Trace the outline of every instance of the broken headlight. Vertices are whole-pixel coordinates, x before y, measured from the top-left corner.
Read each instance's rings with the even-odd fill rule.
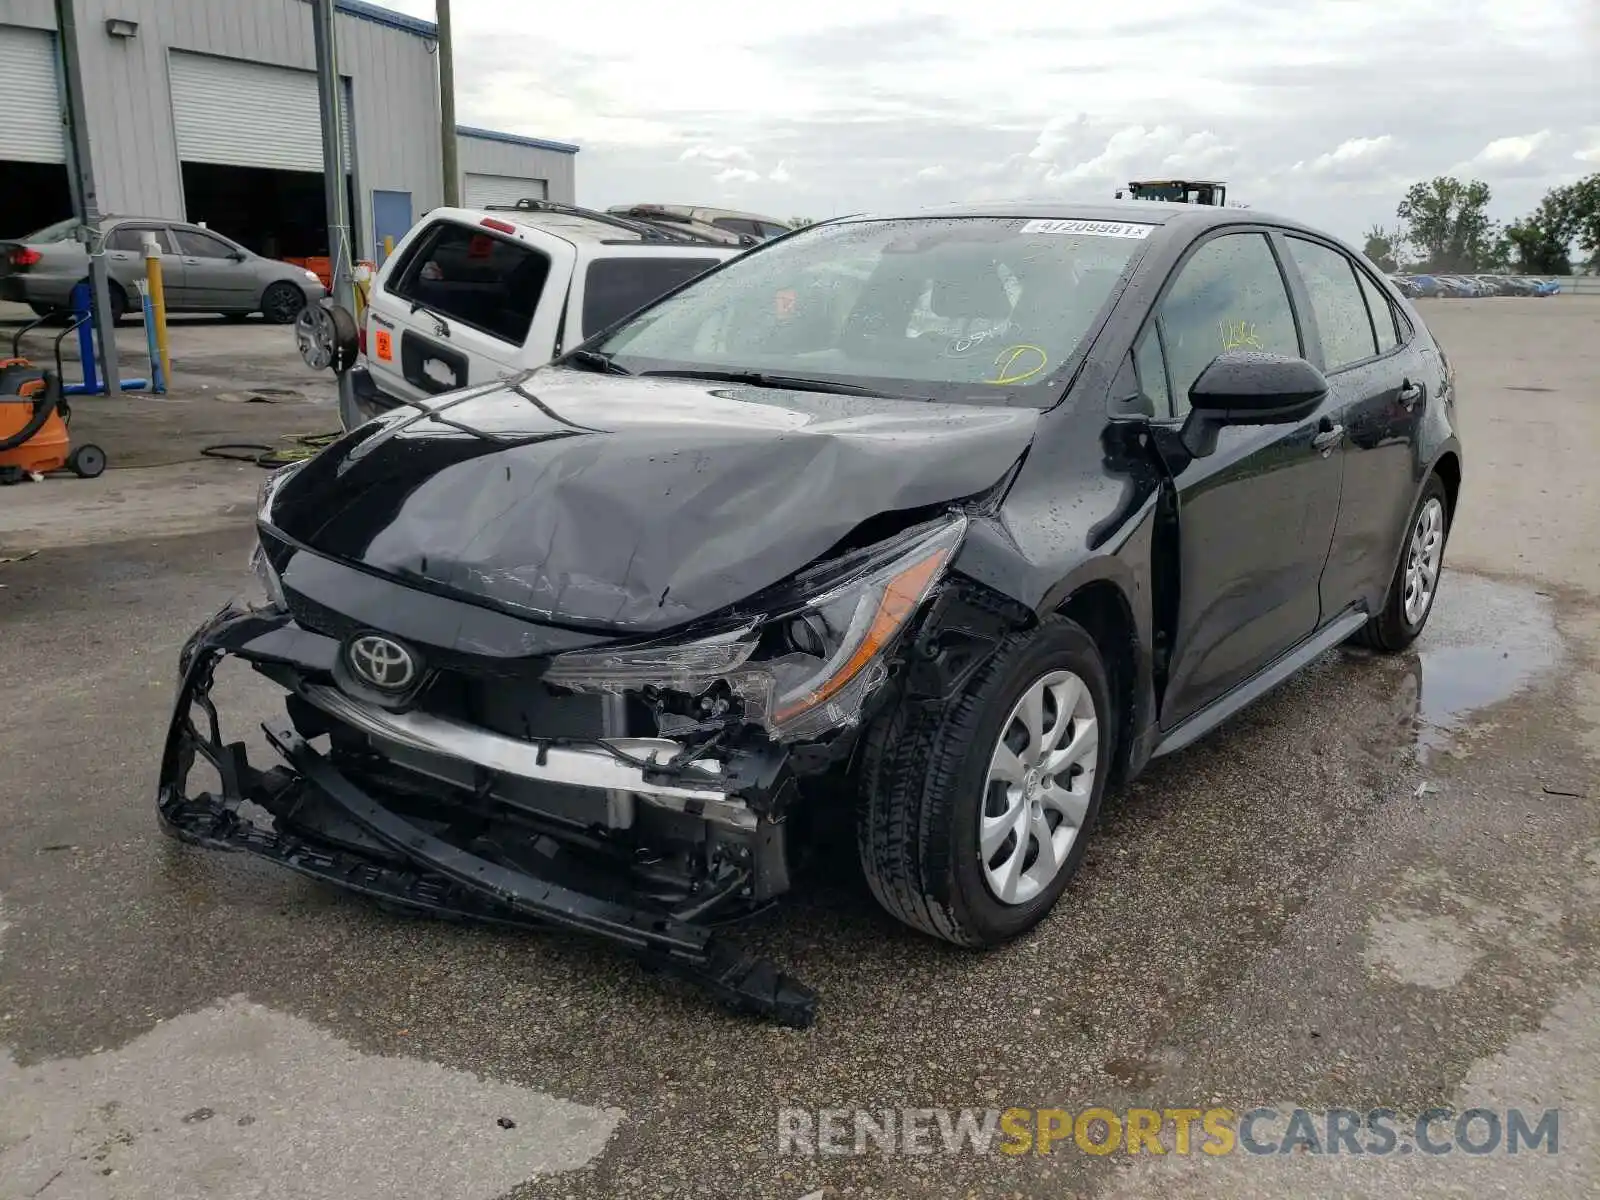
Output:
[[[257,520],[270,523],[273,503],[279,489],[296,473],[303,468],[308,460],[303,459],[272,470],[263,480],[258,489],[256,512]]]
[[[282,610],[287,608],[287,600],[282,588],[281,580],[262,544],[258,538],[250,556],[249,565],[267,601],[267,606],[273,609]],[[252,605],[257,608],[262,606]]]
[[[858,718],[864,700],[886,677],[885,653],[939,581],[966,531],[966,519],[958,517],[930,531],[854,559],[839,569],[809,572],[800,593],[745,625],[704,638],[569,653],[556,657],[542,679],[548,684],[580,692],[648,693],[654,697],[666,734],[674,716],[682,725],[705,724],[730,716],[760,725],[780,741],[809,740]]]

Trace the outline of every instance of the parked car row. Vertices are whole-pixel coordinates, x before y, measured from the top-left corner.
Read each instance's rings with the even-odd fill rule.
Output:
[[[1475,298],[1497,296],[1547,296],[1559,293],[1560,285],[1556,280],[1517,276],[1479,274],[1472,275],[1397,274],[1390,277],[1398,289],[1409,298]]]

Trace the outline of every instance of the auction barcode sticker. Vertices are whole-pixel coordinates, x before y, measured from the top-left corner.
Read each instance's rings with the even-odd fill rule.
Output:
[[[1065,235],[1081,234],[1140,239],[1147,238],[1154,226],[1147,224],[1086,219],[1037,219],[1027,221],[1019,231],[1024,234],[1042,234]]]

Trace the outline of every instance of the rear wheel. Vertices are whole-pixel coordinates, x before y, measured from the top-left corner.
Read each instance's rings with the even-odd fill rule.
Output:
[[[1449,524],[1449,511],[1446,492],[1442,481],[1436,473],[1427,482],[1410,519],[1407,540],[1382,608],[1354,638],[1357,643],[1385,653],[1395,653],[1408,647],[1424,628],[1437,594]]]
[[[899,708],[869,734],[863,764],[857,847],[870,888],[884,908],[903,922],[949,941],[978,948],[997,945],[1028,931],[1050,911],[1079,865],[1102,798],[1115,732],[1105,668],[1094,642],[1079,625],[1055,616],[1030,633],[1013,635],[963,693],[934,711]]]
[[[276,324],[292,324],[306,304],[305,294],[298,286],[287,282],[278,282],[269,286],[263,294],[262,311],[267,320]]]

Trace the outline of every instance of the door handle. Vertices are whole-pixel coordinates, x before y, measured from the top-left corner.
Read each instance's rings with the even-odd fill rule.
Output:
[[[1403,381],[1402,386],[1398,394],[1398,400],[1401,406],[1407,410],[1411,410],[1422,397],[1424,393],[1423,385],[1414,383],[1408,379]]]
[[[1312,439],[1312,447],[1326,456],[1344,438],[1345,430],[1343,424],[1332,424],[1320,430]]]

